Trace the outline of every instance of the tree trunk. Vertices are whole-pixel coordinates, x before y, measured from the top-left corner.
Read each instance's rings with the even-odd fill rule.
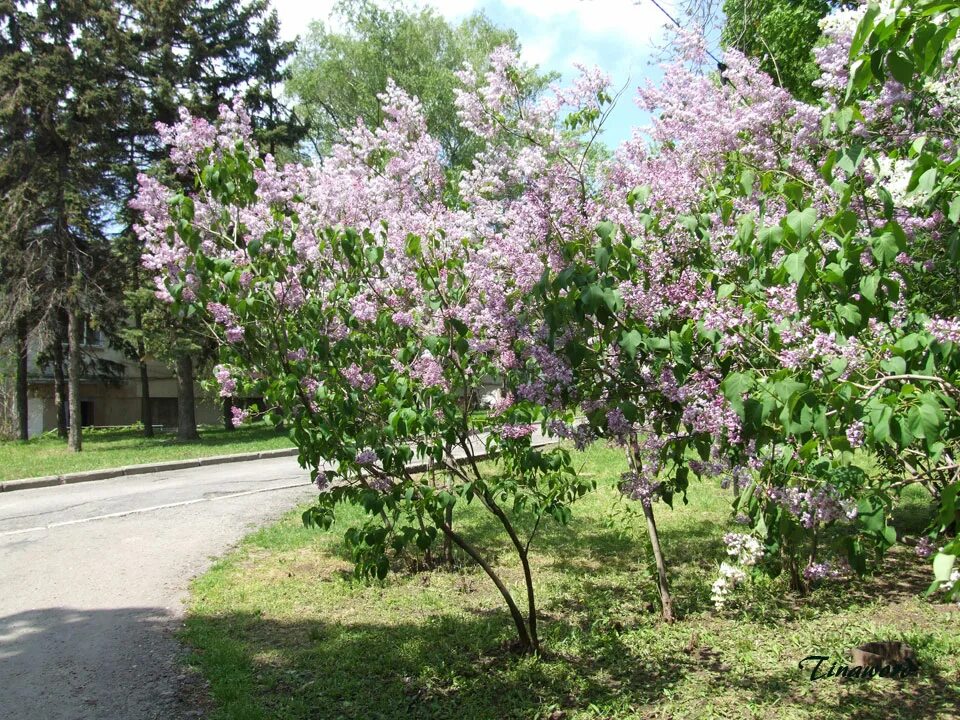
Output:
[[[68,373],[69,423],[68,448],[75,452],[80,452],[82,448],[82,421],[80,397],[80,376],[81,370],[80,355],[81,333],[81,322],[75,310],[71,309],[68,313],[69,358]]]
[[[665,563],[660,544],[658,531],[655,522],[652,504],[641,502],[646,520],[648,532],[655,560],[658,578],[658,588],[661,601],[663,619],[667,622],[673,622],[672,600],[669,589]]]
[[[143,342],[139,340],[137,349],[138,351],[139,359],[138,363],[139,369],[141,393],[141,420],[143,427],[144,437],[150,438],[154,437],[153,419],[150,392],[150,387],[148,369],[147,365],[144,359],[145,355],[145,348]]]
[[[233,401],[233,397],[224,397],[222,400],[222,414],[224,427],[226,431],[233,431],[235,428],[233,421],[232,411]]]
[[[196,423],[195,406],[193,365],[191,357],[187,355],[181,355],[177,360],[178,410],[178,424],[177,439],[184,441],[190,441],[199,439]]]
[[[494,583],[507,605],[518,633],[518,640],[523,654],[532,654],[538,651],[531,639],[527,625],[522,614],[508,589],[499,576],[474,547],[461,536],[444,523],[439,528],[458,546],[477,563]]]
[[[27,342],[28,336],[27,325],[24,320],[18,320],[16,331],[16,353],[17,357],[16,372],[16,409],[19,440],[24,441],[28,439],[29,428],[28,423],[28,383]]]
[[[64,370],[64,358],[63,347],[66,340],[63,336],[63,324],[58,320],[54,341],[53,356],[54,390],[57,415],[57,423],[58,437],[66,439],[68,434],[67,421],[67,387]]]
[[[659,535],[652,507],[652,498],[640,501],[646,521],[648,534],[654,556],[657,573],[657,581],[663,619],[669,623],[673,622],[672,600],[669,589],[665,562],[660,544]],[[642,472],[642,460],[636,438],[635,436],[627,453],[628,457],[628,462],[633,472],[639,476]]]

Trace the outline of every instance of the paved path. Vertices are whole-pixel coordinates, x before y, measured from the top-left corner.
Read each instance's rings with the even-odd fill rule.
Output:
[[[177,660],[181,651],[172,634],[178,627],[189,579],[206,569],[212,557],[222,553],[251,529],[310,499],[316,491],[293,457],[184,470],[0,494],[0,720],[169,720],[192,716],[179,700],[185,679]]]

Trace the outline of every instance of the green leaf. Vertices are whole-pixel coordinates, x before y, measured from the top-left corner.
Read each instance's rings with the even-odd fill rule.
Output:
[[[872,303],[876,303],[876,293],[880,283],[880,273],[873,273],[873,274],[862,277],[859,286],[861,295],[866,299]]]
[[[856,305],[848,303],[837,307],[836,310],[839,317],[854,325],[858,325],[862,322],[862,317],[860,312]]]
[[[887,66],[894,78],[899,82],[905,86],[909,86],[913,80],[914,72],[914,66],[912,61],[901,51],[888,54],[887,61]]]
[[[872,253],[877,261],[885,264],[889,264],[893,263],[898,254],[904,250],[904,248],[901,242],[893,232],[886,232],[879,236],[872,239],[871,248]]]
[[[619,345],[627,354],[632,360],[636,358],[638,348],[643,342],[643,337],[639,331],[635,329],[623,333]]]
[[[596,226],[596,234],[602,239],[606,241],[611,241],[616,232],[616,226],[611,221],[603,221]]]
[[[795,210],[788,214],[786,221],[787,225],[793,232],[800,241],[805,240],[809,235],[817,220],[817,214],[815,208],[809,207],[801,211]]]
[[[629,192],[627,196],[627,203],[631,210],[633,210],[636,204],[645,205],[650,195],[651,189],[647,186],[638,186]]]
[[[912,190],[915,194],[928,195],[932,194],[936,186],[937,174],[937,168],[931,167],[922,173],[917,180],[916,187]]]
[[[720,384],[721,391],[728,400],[740,400],[744,394],[752,390],[755,386],[755,382],[752,376],[746,373],[735,372],[729,374]]]
[[[611,251],[609,247],[602,245],[598,245],[595,249],[595,262],[598,268],[601,272],[605,272],[608,269],[611,256]]]
[[[960,194],[954,196],[949,206],[948,213],[948,218],[950,222],[955,224],[960,222]]]
[[[907,416],[907,427],[915,437],[923,437],[932,442],[939,437],[939,429],[945,421],[945,416],[936,396],[930,393],[924,393],[919,404],[911,408]]]
[[[784,266],[792,280],[799,283],[802,279],[806,271],[806,267],[805,263],[809,253],[806,249],[802,249],[787,256],[784,262]]]
[[[935,579],[941,583],[948,583],[956,560],[956,556],[944,553],[938,553],[934,558],[933,563],[933,567]]]
[[[421,256],[421,238],[417,235],[411,233],[407,236],[405,244],[405,250],[408,256],[417,258]]]
[[[867,38],[873,29],[875,21],[880,12],[880,6],[875,2],[871,2],[868,7],[854,34],[849,51],[849,59],[852,60],[859,55]]]

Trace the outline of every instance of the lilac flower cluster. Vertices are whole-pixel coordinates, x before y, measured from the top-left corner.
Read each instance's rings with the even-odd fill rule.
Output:
[[[954,318],[935,318],[930,319],[928,326],[929,331],[937,341],[943,344],[948,343],[952,343],[960,345],[960,319]]]
[[[842,498],[836,488],[830,485],[824,485],[823,487],[804,490],[794,487],[772,487],[767,490],[767,497],[780,505],[800,520],[804,528],[811,529],[818,525],[824,525],[842,518],[851,520],[856,518],[858,514],[857,504],[854,499]]]
[[[374,465],[378,458],[375,452],[370,449],[365,449],[357,454],[356,461],[359,465],[364,466]]]
[[[727,554],[735,558],[739,565],[748,567],[753,566],[764,556],[764,551],[763,547],[758,539],[752,535],[739,533],[728,533],[723,536],[723,540],[727,547]]]
[[[249,411],[232,405],[231,410],[231,416],[233,425],[236,426],[242,425],[249,417]]]
[[[606,422],[608,431],[613,438],[617,440],[620,444],[625,444],[628,438],[633,435],[634,429],[632,423],[629,422],[620,408],[614,408],[606,413]]]
[[[936,549],[932,540],[927,537],[922,537],[917,543],[915,547],[915,552],[918,557],[925,559],[933,555]]]
[[[843,560],[834,563],[826,562],[810,562],[803,572],[803,577],[808,581],[814,581],[828,579],[832,580],[841,579],[849,576],[851,572],[849,565]]]
[[[230,370],[222,365],[217,365],[215,369],[215,377],[220,386],[219,393],[219,397],[231,397],[237,392],[237,381],[233,378]]]
[[[219,303],[210,302],[206,305],[208,310],[218,324],[225,326],[225,333],[227,341],[232,344],[240,342],[244,336],[244,330],[236,321],[235,317],[230,309],[224,305]]]
[[[424,385],[428,387],[437,387],[445,390],[449,390],[449,384],[443,374],[443,369],[437,360],[427,352],[415,360],[414,360],[410,367],[410,376],[415,379],[419,380]]]
[[[536,426],[532,424],[507,424],[500,427],[497,431],[502,438],[515,440],[525,438],[530,436],[535,431]]]
[[[711,599],[717,611],[722,611],[726,604],[728,597],[738,584],[746,580],[746,574],[743,569],[724,562],[720,564],[719,576],[714,582],[711,588]]]
[[[652,503],[657,497],[662,488],[662,483],[652,480],[646,473],[640,474],[633,472],[626,472],[621,475],[621,481],[620,488],[622,493],[631,499],[638,500],[647,508],[651,507]]]
[[[846,430],[845,434],[852,448],[858,448],[863,445],[865,438],[865,428],[862,421],[856,420]]]
[[[352,387],[362,390],[368,390],[373,387],[376,381],[374,375],[369,372],[365,372],[355,363],[353,363],[342,371],[343,376]]]

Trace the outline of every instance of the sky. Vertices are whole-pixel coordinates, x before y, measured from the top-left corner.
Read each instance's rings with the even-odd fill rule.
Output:
[[[540,66],[541,70],[560,72],[564,81],[569,81],[576,72],[574,65],[598,66],[612,77],[614,92],[625,89],[605,127],[604,141],[612,148],[631,135],[633,127],[646,125],[649,117],[634,105],[635,89],[649,79],[655,80],[660,76],[653,57],[668,20],[650,0],[421,0],[410,4],[429,5],[450,21],[457,21],[477,11],[482,12],[497,25],[515,30],[521,41],[523,61]],[[326,20],[335,0],[271,0],[280,18],[283,38],[291,39],[304,33],[312,20]],[[661,4],[670,11],[672,0],[661,0]]]

